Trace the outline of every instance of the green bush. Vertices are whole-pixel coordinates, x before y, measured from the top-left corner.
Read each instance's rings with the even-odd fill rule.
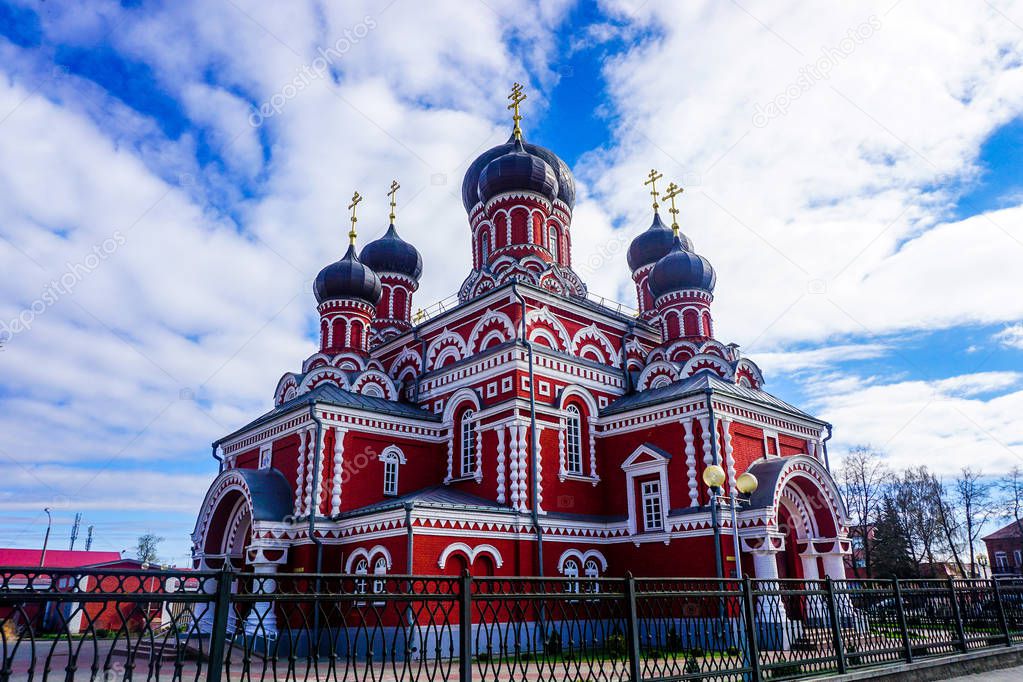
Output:
[[[625,637],[620,634],[613,634],[606,639],[605,644],[605,648],[608,654],[612,656],[624,656],[627,652],[627,645]]]

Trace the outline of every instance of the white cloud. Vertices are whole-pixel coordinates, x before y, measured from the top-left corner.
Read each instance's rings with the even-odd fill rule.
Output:
[[[895,468],[924,465],[943,475],[952,475],[965,466],[982,462],[985,474],[998,475],[1023,461],[1023,444],[1018,431],[1018,415],[1023,406],[1023,372],[987,372],[953,377],[935,381],[910,380],[887,383],[868,381],[858,387],[854,376],[848,382],[830,384],[815,402],[822,416],[835,425],[832,447],[839,462],[842,452],[855,445],[868,444],[884,452],[889,463]]]
[[[993,339],[1008,348],[1023,349],[1023,323],[1018,323],[1007,327],[994,335]]]
[[[768,374],[815,369],[842,362],[879,358],[891,350],[887,345],[872,343],[850,344],[826,345],[808,350],[765,352],[756,353],[755,358],[759,367]]]

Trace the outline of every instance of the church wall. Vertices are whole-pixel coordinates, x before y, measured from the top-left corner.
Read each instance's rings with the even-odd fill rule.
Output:
[[[383,494],[384,463],[379,460],[379,456],[387,446],[395,445],[401,449],[406,458],[406,463],[398,466],[398,490],[400,495],[440,482],[443,478],[443,469],[446,465],[446,449],[442,452],[441,445],[395,436],[384,436],[349,431],[344,441],[341,506],[343,512],[355,509],[386,499]],[[324,483],[329,492],[330,471]],[[325,497],[329,501],[329,493]]]

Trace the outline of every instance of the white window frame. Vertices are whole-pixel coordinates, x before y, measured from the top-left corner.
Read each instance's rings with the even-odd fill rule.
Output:
[[[1014,550],[1014,554],[1015,564],[1017,568],[1023,566],[1023,551],[1018,549]]]
[[[594,580],[600,577],[600,566],[596,559],[590,558],[585,561],[583,571],[586,578],[592,581],[587,583],[587,592],[596,593],[600,591],[600,584]]]
[[[641,507],[644,532],[659,532],[664,531],[663,504],[660,480],[641,481]]]
[[[582,428],[582,419],[580,410],[574,405],[569,405],[566,409],[566,438],[565,442],[566,448],[566,472],[571,475],[583,475]]]
[[[460,477],[467,478],[475,476],[476,466],[476,440],[478,436],[474,420],[475,410],[469,408],[461,415],[459,453],[459,467]]]
[[[565,591],[571,593],[580,593],[580,584],[578,581],[580,570],[578,562],[574,559],[568,559],[564,562],[562,572],[565,577],[573,580],[565,583]]]
[[[662,540],[668,528],[666,515],[669,508],[667,471],[668,457],[658,449],[643,443],[620,465],[626,476],[626,491],[628,510],[628,529],[634,543]],[[642,513],[642,505],[637,503],[637,478],[647,478],[653,474],[660,483],[662,519],[662,532],[640,532],[640,517]]]
[[[401,449],[395,445],[391,445],[384,449],[380,454],[378,458],[384,465],[383,482],[383,494],[386,496],[398,496],[399,472],[399,465],[405,464],[407,460]],[[393,477],[388,475],[393,472]]]
[[[377,595],[386,593],[386,579],[378,577],[387,575],[387,561],[385,557],[381,556],[374,561],[373,570],[373,575],[377,576],[373,581],[373,594]],[[375,602],[375,605],[383,604],[385,602]]]
[[[995,564],[998,569],[1003,571],[1008,569],[1008,557],[1006,552],[1002,551],[995,551]]]
[[[557,228],[551,225],[548,230],[548,247],[552,257],[553,261],[558,262],[559,256],[559,250]]]
[[[354,573],[358,576],[364,576],[368,575],[369,569],[369,562],[364,556],[356,562]],[[356,594],[363,595],[367,593],[367,589],[368,583],[366,578],[358,577],[355,581],[355,590]]]

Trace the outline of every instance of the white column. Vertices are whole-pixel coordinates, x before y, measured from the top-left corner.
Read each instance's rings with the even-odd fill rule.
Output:
[[[299,431],[299,444],[295,493],[294,515],[297,517],[303,515],[304,511],[304,490],[305,474],[304,472],[305,464],[307,432],[304,428]]]
[[[588,421],[589,448],[590,456],[590,474],[592,478],[599,481],[599,475],[597,471],[597,462],[595,442],[595,434],[592,421]],[[591,414],[591,420],[593,417]]]
[[[347,429],[335,429],[335,434],[333,458],[333,472],[331,494],[331,517],[340,514],[341,504],[343,462],[344,442],[347,433]]]
[[[449,430],[449,437],[447,441],[447,471],[444,483],[449,483],[453,478],[453,455],[455,427],[453,424]]]
[[[326,430],[321,428],[320,432],[319,441],[316,445],[320,452],[321,465],[320,471],[316,472],[316,479],[313,484],[313,507],[310,513],[315,516],[323,513],[324,491],[324,476],[325,468],[322,463],[328,455],[325,451],[325,442]],[[315,431],[313,435],[315,439]]]
[[[506,467],[505,460],[505,427],[503,424],[498,426],[496,430],[497,440],[497,468],[496,472],[497,492],[497,503],[502,504],[506,501],[505,482]]]
[[[814,621],[828,620],[829,616],[826,604],[820,595],[809,595],[807,599],[807,620]],[[800,555],[804,581],[816,581],[820,579],[817,558],[818,554],[810,550]],[[817,590],[823,587],[820,583],[810,582],[804,587],[809,590]]]
[[[244,630],[247,635],[267,638],[277,634],[277,625],[274,607],[271,601],[255,602],[245,620]],[[254,575],[252,579],[252,585],[257,594],[272,594],[276,588],[276,581],[268,576],[276,574],[276,565],[267,563],[253,565]]]
[[[482,457],[482,447],[483,433],[480,427],[480,422],[476,421],[472,427],[475,439],[475,462],[474,479],[477,483],[481,483],[483,478]]]
[[[566,433],[567,423],[563,418],[560,422],[558,435],[559,441],[559,480],[564,481],[567,475]]]
[[[536,454],[533,474],[536,478],[536,488],[537,498],[536,502],[538,513],[545,513],[542,508],[543,500],[543,486],[542,463],[542,449],[541,440],[543,431],[543,427],[538,424],[536,434]]]
[[[844,580],[846,577],[844,555],[840,553],[826,553],[822,555],[824,571],[826,576],[834,580]]]
[[[754,569],[757,581],[765,581],[758,584],[758,589],[775,590],[779,589],[777,561],[777,551],[752,551]],[[786,620],[787,616],[783,604],[779,595],[766,595],[757,598],[757,620],[763,622],[780,622]]]
[[[313,503],[313,493],[314,461],[316,446],[314,442],[315,438],[315,429],[309,429],[307,435],[306,477],[305,481],[304,510],[304,515],[315,515],[315,510]]]
[[[735,486],[736,472],[730,428],[733,422],[729,419],[721,419],[721,425],[723,436],[722,445],[723,445],[725,469],[727,473],[728,494],[735,495]]]
[[[527,484],[529,476],[528,464],[529,448],[527,444],[528,427],[522,424],[519,429],[519,470],[520,474],[519,479],[519,510],[524,512],[528,510],[527,497],[528,499],[528,488]]]
[[[519,440],[518,433],[520,428],[518,424],[514,422],[508,425],[509,433],[510,459],[510,504],[513,509],[518,510],[520,505],[519,470]]]
[[[688,418],[683,423],[683,427],[685,431],[685,448],[689,495],[691,501],[690,507],[699,507],[697,475],[697,464],[695,456],[696,453],[694,441],[694,419]]]

